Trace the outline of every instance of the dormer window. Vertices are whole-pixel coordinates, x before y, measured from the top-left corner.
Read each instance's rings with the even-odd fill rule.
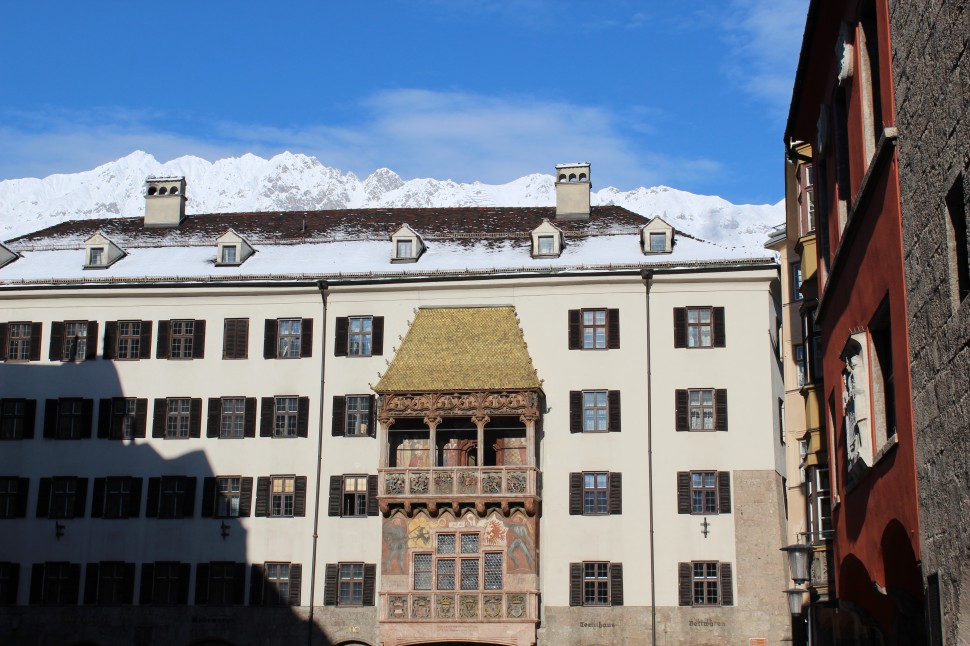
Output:
[[[425,250],[425,247],[421,238],[410,226],[404,224],[391,235],[392,247],[391,263],[401,263],[416,262]]]
[[[641,248],[644,254],[652,254],[671,253],[672,251],[674,236],[674,230],[672,226],[659,217],[654,217],[645,225],[641,227],[640,232],[641,238],[640,240]]]
[[[538,237],[538,255],[553,255],[555,252],[555,246],[554,237],[550,235],[542,235]]]
[[[19,258],[19,255],[1,243],[0,244],[0,268],[10,263]]]
[[[237,260],[237,247],[234,245],[224,245],[222,248],[221,262],[224,264],[236,264]]]
[[[564,245],[562,231],[546,219],[539,226],[532,230],[531,235],[531,256],[534,258],[555,258],[560,256]]]
[[[217,239],[217,247],[216,266],[236,266],[240,265],[248,259],[255,251],[248,241],[232,229],[230,229]]]
[[[100,231],[99,231],[84,242],[85,255],[84,258],[84,269],[104,269],[110,266],[122,258],[126,255],[125,251],[122,249]]]

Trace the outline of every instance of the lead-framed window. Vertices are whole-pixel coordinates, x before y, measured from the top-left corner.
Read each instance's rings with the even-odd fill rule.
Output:
[[[434,551],[412,554],[413,574],[412,586],[414,590],[462,591],[501,590],[504,584],[504,556],[503,552],[483,550],[481,533],[476,532],[441,532],[434,535]]]

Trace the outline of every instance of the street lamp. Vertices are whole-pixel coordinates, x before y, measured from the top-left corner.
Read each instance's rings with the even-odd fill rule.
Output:
[[[794,617],[800,616],[803,610],[803,602],[802,604],[803,595],[806,591],[805,589],[797,588],[790,588],[783,591],[786,593],[790,614]]]
[[[787,553],[791,577],[797,586],[806,583],[810,580],[809,567],[809,559],[813,549],[811,545],[805,544],[792,544],[779,549]]]

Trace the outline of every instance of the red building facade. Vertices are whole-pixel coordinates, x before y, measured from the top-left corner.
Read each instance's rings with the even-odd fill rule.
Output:
[[[821,394],[829,451],[833,530],[833,561],[838,609],[830,626],[818,627],[837,643],[919,644],[923,642],[922,583],[906,304],[888,0],[855,0],[839,3],[811,1],[785,139],[791,157],[797,144],[811,144],[815,186],[819,303],[813,317],[822,339],[820,356],[809,356],[823,376],[824,390]]]

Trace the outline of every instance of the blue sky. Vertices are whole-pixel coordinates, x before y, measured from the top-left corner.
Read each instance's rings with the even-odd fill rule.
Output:
[[[745,203],[775,202],[783,197],[783,130],[809,0],[683,0],[578,2],[535,0],[476,2],[461,0],[326,2],[44,2],[5,2],[0,39],[0,180],[83,171],[141,148],[163,161],[191,153],[210,160],[251,152],[265,157],[287,150],[316,156],[325,164],[364,176],[384,166],[404,176],[501,183],[531,172],[551,173],[555,162],[591,161],[594,188],[665,185]]]

